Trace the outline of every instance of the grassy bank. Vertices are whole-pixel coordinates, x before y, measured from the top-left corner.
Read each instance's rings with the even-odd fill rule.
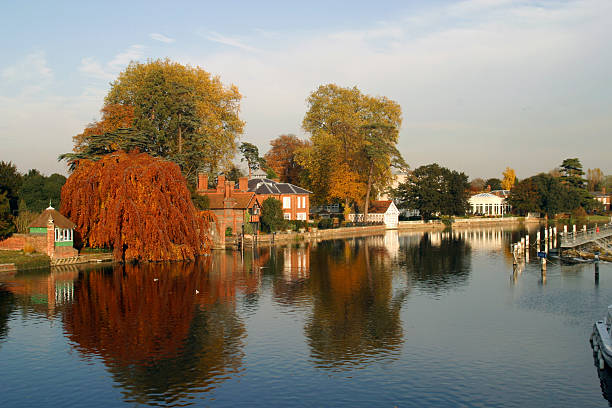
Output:
[[[13,263],[19,269],[29,269],[49,267],[50,265],[50,258],[46,255],[38,253],[26,254],[22,251],[16,251],[0,250],[0,264],[9,263]]]

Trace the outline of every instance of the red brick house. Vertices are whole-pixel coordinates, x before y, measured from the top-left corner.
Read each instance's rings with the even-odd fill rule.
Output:
[[[248,191],[255,193],[259,203],[263,203],[265,199],[272,197],[280,201],[285,220],[308,220],[309,208],[309,196],[312,192],[289,183],[281,183],[275,180],[268,179],[263,171],[259,170],[253,173],[253,177],[248,182]]]
[[[248,178],[244,177],[239,180],[238,186],[232,181],[226,181],[225,176],[221,175],[218,179],[216,188],[208,189],[208,175],[200,173],[198,177],[197,193],[208,197],[210,210],[216,215],[219,232],[223,237],[227,227],[231,227],[233,233],[240,233],[245,220],[255,223],[259,221],[260,205],[255,195],[255,193],[248,191]]]

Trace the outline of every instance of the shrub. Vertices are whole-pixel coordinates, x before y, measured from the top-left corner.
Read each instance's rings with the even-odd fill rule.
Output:
[[[228,237],[232,236],[233,232],[233,229],[231,227],[227,227],[225,231],[225,236]]]
[[[322,218],[318,223],[318,228],[321,229],[329,229],[333,227],[333,220],[329,218]]]
[[[32,244],[28,243],[26,243],[23,250],[25,254],[31,254],[36,251]]]

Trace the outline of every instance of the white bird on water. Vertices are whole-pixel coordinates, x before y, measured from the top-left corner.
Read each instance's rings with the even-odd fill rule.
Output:
[[[195,293],[196,295],[200,293],[199,292],[196,288]]]

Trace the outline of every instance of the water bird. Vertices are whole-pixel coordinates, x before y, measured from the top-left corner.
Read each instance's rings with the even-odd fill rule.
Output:
[[[196,288],[195,293],[196,295],[200,293],[199,292]]]

